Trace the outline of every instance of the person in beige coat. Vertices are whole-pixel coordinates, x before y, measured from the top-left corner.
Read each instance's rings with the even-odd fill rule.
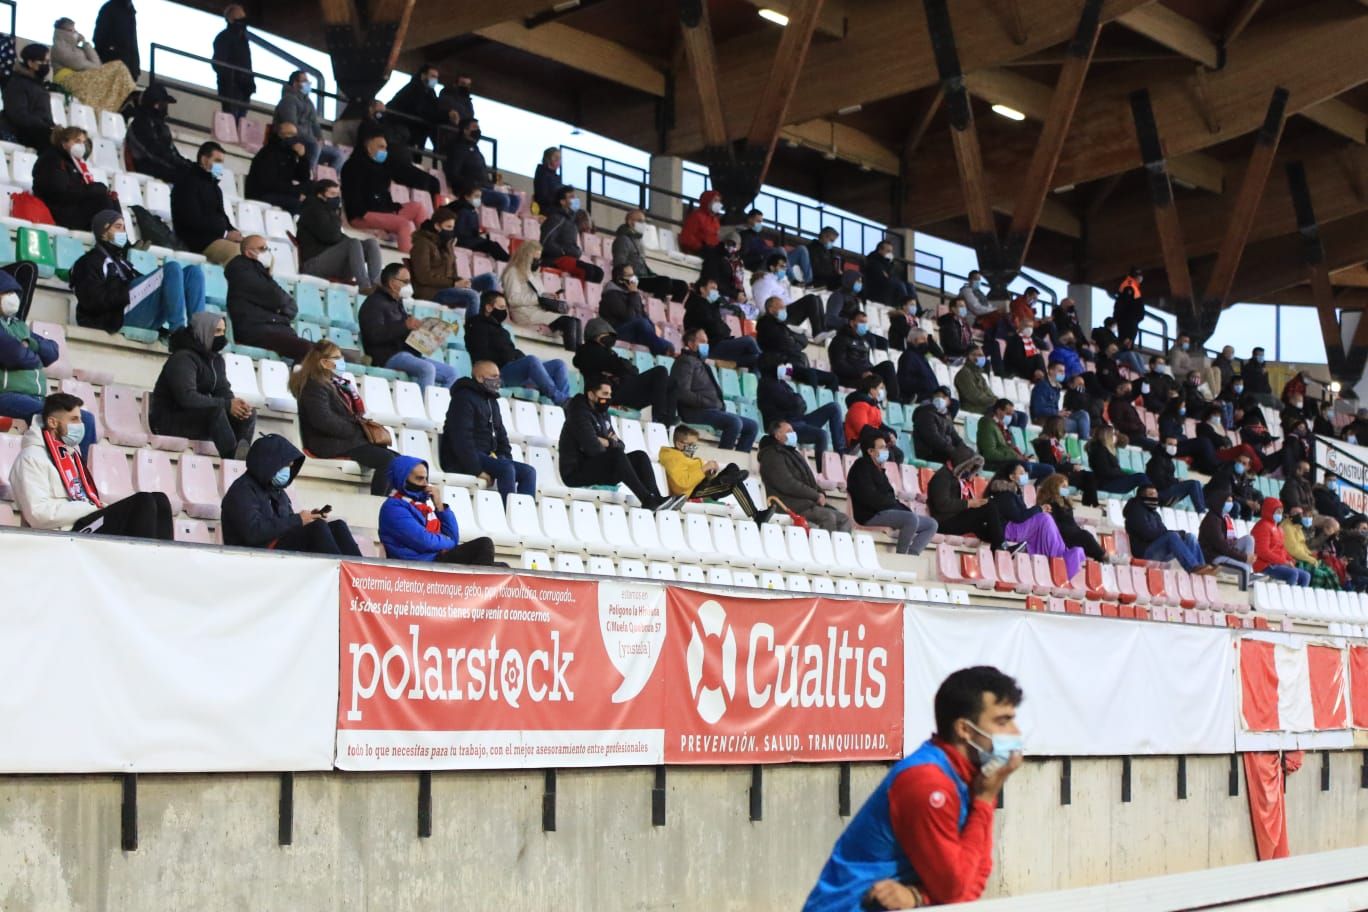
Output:
[[[566,351],[577,351],[582,339],[582,325],[579,319],[569,314],[562,291],[550,296],[545,291],[540,278],[542,247],[537,241],[524,241],[512,255],[502,274],[502,285],[511,321],[516,325],[538,327],[543,333],[560,332]],[[548,309],[551,303],[557,303],[564,312]]]
[[[1183,378],[1192,372],[1198,372],[1210,389],[1213,400],[1220,393],[1222,377],[1219,370],[1205,354],[1203,347],[1192,343],[1189,335],[1183,334],[1178,337],[1168,354],[1168,363],[1175,377]]]
[[[56,20],[51,51],[51,59],[54,82],[70,91],[77,99],[99,111],[118,112],[138,88],[126,65],[120,61],[102,63],[94,47],[76,30],[74,21],[66,17]]]

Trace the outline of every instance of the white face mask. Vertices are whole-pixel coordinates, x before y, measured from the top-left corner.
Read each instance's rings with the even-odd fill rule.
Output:
[[[84,143],[75,143],[70,148],[70,155],[75,160],[79,160],[84,158],[86,153],[86,147]]]
[[[1177,445],[1166,445],[1165,448],[1166,453],[1171,456],[1175,456],[1177,453]]]
[[[17,294],[11,292],[0,295],[0,316],[9,317],[13,317],[19,312],[21,300]]]
[[[265,269],[269,270],[272,268],[274,261],[273,253],[268,249],[260,252],[257,257],[257,262],[262,265]]]
[[[406,284],[400,288],[400,298],[405,300],[413,298],[414,294],[414,290],[412,284]]]
[[[720,215],[724,209],[722,202],[715,201],[710,204],[710,209],[712,213]]]

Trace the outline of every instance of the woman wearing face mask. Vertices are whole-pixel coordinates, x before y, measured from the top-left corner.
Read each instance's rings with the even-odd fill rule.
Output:
[[[948,312],[940,317],[938,321],[941,347],[948,358],[959,359],[966,357],[970,348],[973,344],[973,333],[971,324],[968,318],[968,307],[962,298],[956,298],[950,305]],[[892,326],[890,324],[890,339],[894,338]]]
[[[999,470],[990,481],[987,490],[990,501],[995,504],[1004,522],[1004,536],[1008,541],[1021,542],[1029,554],[1064,558],[1069,579],[1073,578],[1082,567],[1086,558],[1083,547],[1066,545],[1052,514],[1053,506],[1046,504],[1027,507],[1023,493],[1031,481],[1023,463],[1015,463]]]
[[[400,456],[389,466],[390,493],[381,507],[379,515],[379,536],[389,559],[484,566],[495,566],[493,541],[486,536],[460,543],[460,531],[454,514],[443,502],[440,486],[429,483],[429,468],[426,462],[410,456]]]
[[[387,473],[390,464],[399,454],[384,445],[373,443],[379,426],[365,418],[365,406],[346,371],[347,366],[338,347],[329,341],[316,342],[299,367],[290,377],[289,386],[298,403],[301,443],[311,457],[323,459],[349,459],[374,470],[370,486],[372,495],[384,495],[390,489]]]
[[[1300,507],[1289,507],[1279,526],[1286,552],[1293,560],[1297,569],[1309,574],[1311,587],[1335,590],[1339,588],[1338,577],[1333,569],[1317,557],[1308,545],[1308,538],[1312,535],[1313,517]]]
[[[562,290],[552,294],[546,293],[539,274],[543,264],[541,244],[534,241],[525,241],[517,250],[502,274],[502,286],[507,305],[507,316],[516,325],[541,327],[544,332],[551,333],[560,332],[565,350],[573,352],[577,350],[582,339],[582,325],[578,318],[560,311],[568,310]]]
[[[137,88],[133,76],[123,62],[115,60],[103,64],[93,45],[78,33],[73,19],[62,17],[55,22],[51,58],[54,82],[69,91],[82,102],[99,111],[119,112]]]
[[[426,221],[415,234],[410,259],[411,274],[415,297],[421,300],[430,300],[447,307],[456,307],[469,313],[478,311],[480,292],[500,289],[499,278],[492,272],[465,278],[459,276],[453,247],[456,237],[456,214],[448,208],[438,208],[430,220]]]
[[[1219,487],[1213,489],[1208,496],[1210,508],[1205,514],[1199,526],[1198,541],[1200,548],[1211,564],[1234,568],[1240,575],[1242,589],[1246,589],[1254,571],[1252,563],[1256,544],[1252,536],[1238,536],[1234,523],[1236,502],[1229,490]]]
[[[1087,558],[1102,563],[1108,562],[1110,558],[1092,533],[1077,524],[1070,497],[1074,492],[1067,475],[1058,472],[1036,484],[1037,504],[1043,508],[1047,506],[1065,546],[1081,548]]]
[[[111,197],[107,185],[94,181],[86,162],[90,152],[90,141],[85,131],[77,127],[60,127],[53,131],[50,144],[39,154],[33,170],[33,193],[48,206],[57,225],[73,230],[87,231],[94,216],[102,211],[119,208],[118,201]]]
[[[480,214],[483,203],[483,190],[477,186],[465,184],[455,190],[456,200],[449,207],[455,216],[455,241],[457,246],[487,255],[497,262],[508,262],[510,258],[509,252],[499,243],[489,238],[487,230],[482,227]]]
[[[1062,483],[1073,484],[1081,494],[1083,506],[1098,507],[1096,479],[1092,472],[1083,468],[1070,457],[1064,444],[1065,428],[1063,419],[1054,415],[1041,421],[1041,432],[1032,442],[1039,464],[1050,466],[1059,475],[1063,476]],[[1037,489],[1042,490],[1045,483],[1050,481],[1055,476],[1048,476]]]
[[[173,333],[169,341],[171,354],[164,365],[152,392],[149,408],[149,427],[154,434],[213,441],[220,457],[243,459],[251,443],[255,426],[254,410],[244,401],[234,396],[221,353],[227,342],[225,321],[220,314],[205,311],[194,315],[187,326]]]
[[[160,332],[176,330],[186,325],[188,318],[204,309],[205,301],[203,272],[197,264],[184,265],[169,258],[159,269],[141,276],[126,258],[128,239],[122,215],[117,209],[110,209],[97,214],[90,224],[97,243],[71,266],[69,283],[77,298],[77,324],[84,327],[102,329],[112,334],[126,326]]]

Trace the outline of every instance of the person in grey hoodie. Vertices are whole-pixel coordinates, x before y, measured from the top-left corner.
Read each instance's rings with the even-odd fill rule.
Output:
[[[255,427],[255,412],[245,401],[235,396],[227,377],[222,351],[226,345],[225,320],[221,314],[204,311],[191,316],[189,325],[174,332],[169,339],[170,354],[152,391],[149,407],[149,427],[155,434],[213,441],[221,457],[243,459],[250,444]]]
[[[297,139],[304,146],[311,171],[320,163],[333,168],[338,168],[343,160],[339,149],[325,143],[317,111],[309,94],[313,87],[306,72],[298,70],[291,74],[289,81],[282,89],[282,97],[274,112],[273,124],[294,123],[298,130]]]
[[[631,266],[638,280],[638,287],[643,291],[661,299],[671,299],[682,303],[688,295],[688,283],[682,280],[655,274],[647,265],[642,244],[642,226],[646,220],[646,213],[639,208],[627,212],[623,223],[616,231],[612,245],[612,264],[614,272],[624,266]]]

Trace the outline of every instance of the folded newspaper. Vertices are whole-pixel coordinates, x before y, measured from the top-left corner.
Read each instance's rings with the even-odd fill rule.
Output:
[[[421,320],[421,326],[408,334],[405,345],[422,355],[427,356],[444,349],[449,335],[456,332],[459,328],[457,324],[446,322],[436,317],[428,317]]]

